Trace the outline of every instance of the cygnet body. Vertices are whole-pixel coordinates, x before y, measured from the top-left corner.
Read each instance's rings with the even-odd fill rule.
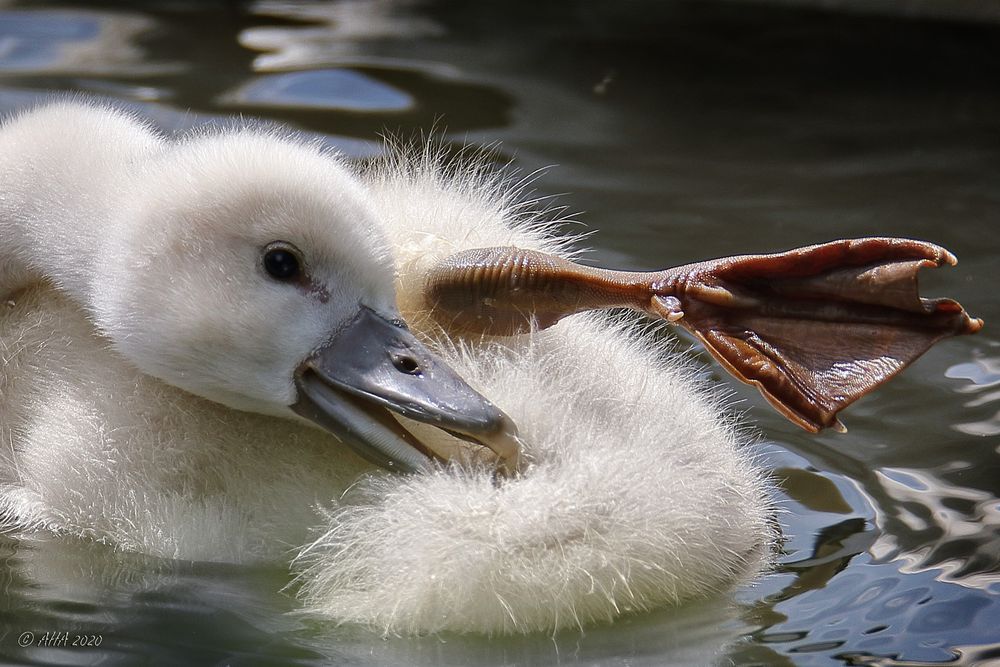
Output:
[[[304,606],[340,622],[360,623],[389,633],[552,631],[705,595],[752,576],[766,564],[774,536],[767,485],[725,413],[681,362],[604,316],[575,315],[542,332],[470,342],[453,339],[429,318],[421,289],[425,271],[456,250],[509,245],[567,255],[568,251],[496,184],[478,176],[446,174],[431,161],[396,162],[362,172],[298,139],[253,129],[205,132],[168,140],[128,113],[67,101],[24,113],[0,127],[0,292],[7,304],[0,313],[0,483],[0,506],[8,527],[45,529],[159,556],[197,560],[294,562]],[[424,345],[519,426],[521,473],[502,480],[475,459],[404,476],[383,471],[288,409],[297,399],[296,370],[331,334],[346,327],[360,305],[389,322],[401,316]],[[295,243],[310,268],[309,281],[294,285],[273,281],[261,270],[260,250],[277,241]],[[403,418],[408,429],[438,452],[479,451],[435,427]]]

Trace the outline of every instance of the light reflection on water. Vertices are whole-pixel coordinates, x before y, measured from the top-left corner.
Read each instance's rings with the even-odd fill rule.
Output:
[[[565,202],[596,230],[594,261],[645,269],[726,254],[784,248],[842,236],[902,234],[936,240],[961,256],[960,267],[926,276],[929,293],[954,295],[989,323],[983,335],[945,342],[881,392],[858,403],[844,416],[849,435],[806,436],[773,415],[749,388],[733,387],[738,404],[767,436],[762,455],[779,485],[784,542],[777,570],[736,595],[736,604],[719,600],[624,619],[614,625],[544,637],[487,640],[471,637],[384,639],[284,613],[295,609],[282,570],[170,562],[113,553],[102,546],[9,536],[0,540],[0,655],[16,652],[13,640],[22,629],[68,628],[104,634],[102,648],[87,652],[54,649],[19,656],[39,662],[290,664],[803,664],[971,664],[1000,657],[1000,342],[991,331],[1000,318],[995,292],[1000,234],[1000,27],[825,16],[788,10],[674,2],[559,6],[511,1],[498,8],[472,3],[358,0],[329,3],[210,4],[162,2],[123,12],[113,3],[90,3],[86,10],[0,2],[0,110],[20,109],[52,91],[80,90],[137,104],[169,131],[244,112],[320,134],[326,143],[360,159],[378,153],[377,133],[443,127],[454,142],[499,140],[524,172],[557,164],[538,184],[541,193],[569,192]]]
[[[947,377],[970,380],[971,384],[959,391],[973,397],[964,403],[965,408],[976,409],[977,412],[993,412],[983,420],[954,424],[953,427],[959,432],[967,435],[984,437],[1000,435],[1000,351],[994,346],[994,356],[990,358],[977,353],[975,361],[956,364],[947,370]]]
[[[223,97],[229,104],[245,108],[266,107],[291,107],[363,112],[378,112],[389,113],[407,109],[413,105],[413,98],[404,92],[353,71],[328,69],[257,77],[251,84]]]
[[[99,32],[99,20],[92,16],[54,12],[40,15],[35,12],[5,12],[3,21],[0,25],[0,68],[6,71],[37,71],[65,59],[59,52],[60,47],[81,42],[92,42]]]

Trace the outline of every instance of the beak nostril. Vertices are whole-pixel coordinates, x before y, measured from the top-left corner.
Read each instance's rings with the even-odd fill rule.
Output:
[[[420,367],[417,361],[412,357],[400,355],[393,355],[393,363],[396,369],[404,373],[415,375],[420,374]]]

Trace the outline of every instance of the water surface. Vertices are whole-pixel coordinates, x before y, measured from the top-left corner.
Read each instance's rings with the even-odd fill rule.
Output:
[[[593,230],[591,261],[623,268],[653,268],[733,253],[776,250],[845,236],[900,235],[938,241],[962,258],[959,267],[926,275],[927,293],[956,296],[988,325],[981,335],[942,343],[880,392],[857,403],[843,416],[850,433],[807,436],[772,412],[751,389],[729,383],[706,358],[706,369],[734,391],[734,407],[761,431],[763,460],[779,481],[784,541],[778,569],[730,600],[708,601],[552,637],[387,639],[298,617],[282,570],[177,562],[114,553],[98,545],[8,536],[0,539],[0,653],[10,661],[55,664],[681,665],[980,664],[1000,661],[1000,341],[995,332],[1000,249],[1000,24],[827,14],[801,9],[705,2],[476,3],[351,0],[331,3],[209,3],[185,2],[56,4],[0,1],[0,111],[18,109],[57,91],[81,91],[138,105],[168,132],[239,114],[290,124],[359,159],[378,154],[380,133],[412,134],[434,128],[455,145],[502,142],[500,151],[522,174],[548,167],[534,187],[574,213],[570,232]],[[18,634],[51,630],[102,635],[100,648],[18,650]]]

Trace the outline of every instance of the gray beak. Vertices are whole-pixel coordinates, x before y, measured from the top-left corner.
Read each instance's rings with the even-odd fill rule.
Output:
[[[363,305],[357,316],[335,334],[331,340],[312,354],[300,367],[295,377],[299,396],[291,409],[337,436],[367,460],[388,469],[403,472],[415,472],[428,469],[434,454],[385,410],[435,426],[464,439],[470,439],[491,448],[499,457],[501,468],[511,472],[516,468],[519,451],[515,426],[509,417],[472,388],[414,337],[402,323],[389,321]]]

